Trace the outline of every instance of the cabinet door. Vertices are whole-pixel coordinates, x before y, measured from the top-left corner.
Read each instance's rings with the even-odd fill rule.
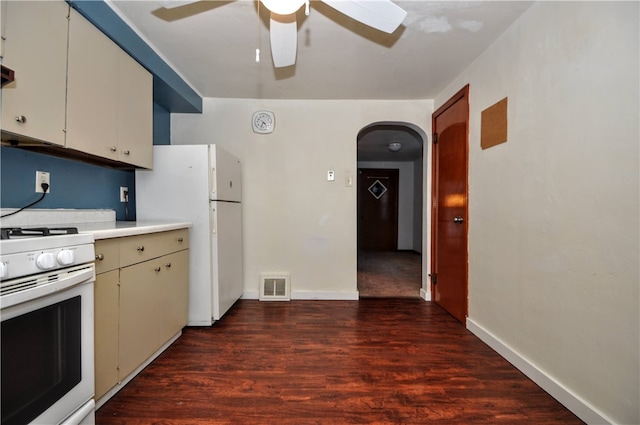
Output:
[[[187,324],[188,306],[189,257],[188,256],[189,250],[184,250],[179,252],[168,255],[161,258],[163,267],[160,284],[162,285],[161,298],[161,302],[163,306],[163,314],[159,322],[160,326],[160,336],[163,342],[167,341],[182,329]]]
[[[95,241],[95,254],[96,260],[95,262],[96,274],[102,273],[119,268],[120,264],[119,262],[120,258],[120,239],[104,239]]]
[[[118,138],[119,160],[139,167],[152,168],[153,122],[153,84],[151,74],[126,53],[120,52],[118,88],[119,93],[118,116]]]
[[[118,288],[119,276],[119,270],[114,270],[96,276],[94,296],[95,361],[95,398],[98,399],[118,383],[118,316],[119,294]]]
[[[143,363],[161,346],[160,341],[158,321],[164,312],[161,304],[159,277],[162,270],[162,263],[159,258],[131,266],[122,268],[120,274],[120,302],[119,315],[120,321],[120,347],[119,352],[120,366],[119,375],[122,380]]]
[[[176,230],[133,236],[123,238],[120,247],[120,264],[122,267],[145,261],[188,248],[189,244],[189,229]]]
[[[57,145],[65,146],[65,115],[68,15],[70,6],[64,1],[40,2],[18,1],[2,1],[3,10],[2,33],[4,44],[2,64],[15,71],[15,81],[2,87],[2,139],[35,139]]]
[[[72,8],[69,23],[67,117],[67,134],[66,143],[67,147],[98,156],[114,160],[118,159],[117,135],[117,121],[119,56],[121,52],[118,46]]]

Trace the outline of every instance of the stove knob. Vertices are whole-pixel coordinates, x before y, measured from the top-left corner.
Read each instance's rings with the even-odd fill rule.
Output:
[[[0,278],[4,279],[5,278],[8,276],[8,264],[5,262],[0,262]]]
[[[55,256],[51,253],[41,253],[36,259],[36,264],[39,269],[45,270],[54,268],[56,265]]]
[[[68,250],[69,249],[64,249],[60,251],[59,251],[57,255],[57,259],[58,263],[65,266],[73,264],[75,261],[75,256],[74,251]]]

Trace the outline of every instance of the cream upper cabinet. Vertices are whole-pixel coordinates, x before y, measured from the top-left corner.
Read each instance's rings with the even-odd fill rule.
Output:
[[[116,161],[118,160],[117,134],[118,98],[117,85],[119,49],[112,41],[72,8],[69,23],[69,30],[67,108],[67,147]]]
[[[151,74],[125,52],[121,51],[119,61],[118,98],[118,148],[119,160],[143,168],[152,168],[153,122],[153,80]]]
[[[2,87],[2,140],[14,140],[33,139],[61,146],[65,146],[65,114],[67,55],[67,41],[69,5],[64,1],[56,2],[2,1],[3,65],[15,71],[15,81]]]
[[[101,157],[145,168],[152,168],[152,151],[153,91],[151,74],[77,12],[71,9],[69,29],[67,107],[67,147]]]
[[[2,1],[2,64],[15,71],[15,81],[2,87],[2,141],[15,140],[19,142],[43,142],[49,145],[69,148],[65,153],[72,157],[87,154],[97,158],[104,158],[106,163],[122,163],[144,168],[151,168],[153,136],[153,90],[152,75],[105,35],[63,0],[41,2],[19,1]]]

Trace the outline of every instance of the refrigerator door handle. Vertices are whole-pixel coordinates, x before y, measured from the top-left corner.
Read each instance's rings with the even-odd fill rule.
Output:
[[[217,193],[216,195],[217,189],[217,175],[215,167],[210,168],[210,183],[211,199],[217,198]]]
[[[210,217],[210,227],[212,235],[217,233],[217,218],[216,209],[213,205],[211,208]]]

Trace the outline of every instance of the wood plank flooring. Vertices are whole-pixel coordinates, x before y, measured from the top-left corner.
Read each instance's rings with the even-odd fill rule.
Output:
[[[279,303],[240,300],[223,319],[210,328],[185,328],[183,336],[96,413],[96,424],[472,424],[581,424],[580,420],[473,335],[435,304],[415,299],[367,299],[358,301],[296,301]]]

